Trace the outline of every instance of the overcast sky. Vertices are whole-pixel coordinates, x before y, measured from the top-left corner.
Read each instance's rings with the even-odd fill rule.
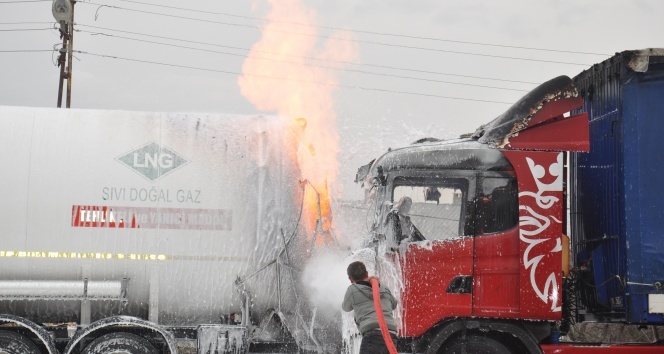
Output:
[[[317,33],[322,48],[336,29],[348,29],[357,54],[353,65],[331,61],[315,65],[345,68],[333,71],[338,81],[333,105],[341,146],[338,197],[351,198],[359,196],[359,189],[351,183],[357,168],[391,147],[402,146],[424,136],[448,138],[467,132],[492,119],[537,84],[559,75],[573,76],[619,51],[664,46],[664,0],[620,1],[603,0],[573,1],[552,0],[456,1],[430,0],[301,0],[300,5],[313,16],[318,27],[284,24],[293,35],[299,36]],[[241,95],[238,78],[249,49],[262,37],[260,29],[271,8],[267,1],[163,0],[91,0],[76,5],[74,49],[92,54],[78,53],[74,62],[72,108],[181,112],[211,112],[241,114],[272,114],[276,112],[261,112]],[[60,41],[57,30],[48,30],[53,24],[50,1],[23,2],[0,0],[0,76],[0,105],[56,107],[59,70],[52,64],[56,56],[50,52],[5,52],[16,50],[50,50]],[[114,59],[90,54],[113,56],[126,59]]]

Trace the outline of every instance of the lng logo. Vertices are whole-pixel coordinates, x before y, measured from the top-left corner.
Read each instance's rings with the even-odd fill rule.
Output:
[[[128,152],[116,158],[116,160],[127,166],[145,178],[152,182],[162,177],[187,164],[189,161],[168,148],[161,146],[155,142],[151,142],[143,146]]]

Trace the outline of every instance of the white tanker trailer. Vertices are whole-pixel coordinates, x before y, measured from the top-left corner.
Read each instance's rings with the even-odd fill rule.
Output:
[[[0,108],[0,354],[54,353],[206,353],[247,352],[250,343],[288,342],[293,336],[300,348],[322,349],[315,337],[308,311],[302,305],[293,266],[303,261],[300,219],[303,182],[294,160],[298,129],[277,118],[205,114],[159,113],[7,107]],[[284,322],[288,331],[277,325]]]

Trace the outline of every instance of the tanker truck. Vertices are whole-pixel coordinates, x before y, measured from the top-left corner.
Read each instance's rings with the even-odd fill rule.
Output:
[[[289,347],[322,352],[322,340],[303,296],[298,296],[297,278],[292,269],[302,261],[302,199],[305,186],[295,158],[302,126],[287,124],[278,117],[254,117],[206,114],[160,113],[9,107],[0,107],[0,166],[0,354],[73,353],[245,353],[251,346],[261,348]]]
[[[395,268],[399,278],[390,282],[399,290],[400,304],[395,314],[400,323],[398,347],[405,352],[436,354],[467,353],[664,353],[661,340],[664,328],[664,216],[664,196],[661,140],[664,112],[664,49],[651,49],[622,52],[571,79],[563,75],[540,85],[491,122],[456,140],[421,139],[406,147],[393,149],[358,169],[356,181],[365,187],[369,231],[363,242],[376,254],[375,271],[383,279],[389,279]]]

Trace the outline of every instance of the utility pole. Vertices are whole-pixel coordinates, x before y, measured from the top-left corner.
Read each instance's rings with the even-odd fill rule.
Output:
[[[60,50],[60,55],[58,61],[58,65],[60,69],[59,84],[58,96],[57,107],[61,108],[62,103],[63,85],[65,77],[65,64],[67,52],[68,34],[64,22],[61,22],[60,33],[63,40],[62,48]]]
[[[66,107],[70,109],[71,101],[71,85],[72,69],[73,47],[73,13],[74,15],[73,6],[77,0],[53,0],[52,12],[54,17],[59,23],[61,36],[63,43],[58,61],[58,65],[60,69],[58,97],[57,107],[61,108],[62,104],[63,84],[65,79],[67,79],[67,96]],[[65,72],[65,61],[67,64],[67,69]]]
[[[68,47],[68,56],[67,60],[68,64],[67,75],[67,93],[66,108],[70,108],[71,104],[71,97],[72,75],[73,49],[74,25],[74,5],[76,4],[76,0],[71,0],[71,19],[68,30],[69,34]]]

